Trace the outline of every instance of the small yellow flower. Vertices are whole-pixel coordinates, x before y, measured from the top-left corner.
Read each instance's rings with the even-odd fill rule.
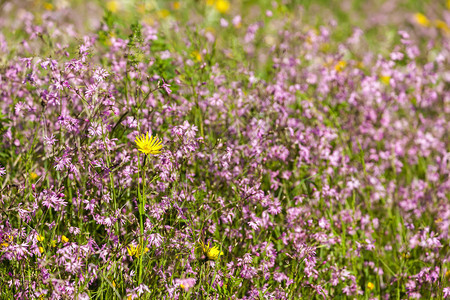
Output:
[[[389,85],[390,83],[390,81],[391,77],[389,76],[383,76],[385,75],[381,76],[380,77],[381,82],[385,84],[385,85]]]
[[[183,289],[185,289],[185,286],[182,284],[180,284],[180,287]]]
[[[39,247],[40,254],[41,253],[45,252],[44,251],[44,248],[43,247]]]
[[[215,2],[215,6],[216,10],[223,14],[228,12],[230,8],[230,2],[226,0],[218,0]]]
[[[35,238],[40,242],[42,242],[44,239],[45,238],[41,235],[39,235]]]
[[[339,72],[341,72],[346,66],[347,65],[346,61],[339,61],[335,66],[335,70]]]
[[[147,155],[151,154],[155,155],[160,154],[162,146],[162,142],[159,138],[151,136],[149,138],[149,134],[147,133],[148,134],[137,137],[135,141],[138,149],[140,151]]]
[[[193,51],[191,54],[192,57],[195,58],[196,61],[198,62],[202,60],[202,56],[201,56],[200,52],[196,51]]]
[[[64,243],[70,242],[69,241],[69,239],[65,236],[64,235],[61,237],[61,241]]]
[[[30,178],[33,180],[35,180],[39,177],[38,176],[35,172],[31,172],[30,174]]]
[[[158,12],[159,17],[165,19],[163,18],[167,18],[170,14],[170,13],[167,9],[163,9]]]
[[[447,34],[449,34],[450,33],[450,29],[449,27],[444,21],[440,20],[435,20],[435,24],[436,28],[440,29],[442,31]]]
[[[218,246],[213,246],[215,247],[210,248],[210,243],[208,243],[208,245],[203,244],[205,243],[201,243],[202,248],[203,252],[207,257],[207,258],[211,260],[215,260],[221,255],[223,255],[223,252],[219,250]]]
[[[136,255],[137,251],[137,247],[135,245],[131,244],[129,244],[128,248],[127,246],[127,251],[130,256],[132,256]]]
[[[143,253],[141,250],[141,246],[136,246],[133,244],[129,244],[127,248],[127,251],[130,256],[134,256],[139,257],[141,254],[146,253],[150,250],[149,249],[148,247],[145,247]]]
[[[420,13],[416,13],[414,16],[416,23],[424,27],[429,27],[431,23],[430,21],[424,14]]]
[[[180,9],[181,5],[179,1],[175,1],[173,4],[173,9],[177,10]]]
[[[13,238],[11,237],[13,236],[7,235],[3,238],[1,245],[0,243],[0,251],[3,247],[4,248],[8,247],[10,243],[12,243]]]
[[[371,282],[370,281],[367,285],[367,286],[369,290],[373,290],[375,287],[375,285]]]
[[[106,6],[107,10],[108,10],[113,13],[116,13],[119,9],[120,6],[119,1],[108,1],[106,4]]]
[[[46,2],[43,4],[44,9],[50,11],[54,9],[54,7],[52,3]]]
[[[206,4],[210,6],[213,6],[215,2],[215,0],[206,0]]]

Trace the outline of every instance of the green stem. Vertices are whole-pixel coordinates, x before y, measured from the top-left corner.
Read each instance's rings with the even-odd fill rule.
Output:
[[[145,209],[146,199],[146,178],[145,165],[146,157],[144,157],[144,160],[143,165],[141,170],[143,174],[142,175],[142,181],[143,179],[142,186],[141,197],[139,205],[140,230],[139,247],[139,280],[139,284],[143,283],[142,282],[143,265],[142,258],[143,260],[144,246],[144,230],[143,217]]]

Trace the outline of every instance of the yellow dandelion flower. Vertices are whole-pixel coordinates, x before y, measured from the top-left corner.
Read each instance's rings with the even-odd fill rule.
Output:
[[[41,253],[45,252],[44,251],[44,248],[43,247],[39,247],[40,254]]]
[[[380,81],[386,85],[389,85],[390,84],[390,80],[391,78],[392,77],[388,76],[382,75],[384,76],[380,76]]]
[[[162,146],[163,148],[162,142],[159,138],[151,136],[150,137],[148,133],[145,136],[144,134],[141,136],[136,138],[136,140],[135,140],[138,150],[147,155],[151,154],[155,155],[160,154]]]
[[[444,21],[440,20],[435,20],[435,24],[436,28],[440,29],[441,30],[445,33],[448,34],[450,33],[450,29],[449,27]]]
[[[202,60],[202,54],[201,56],[200,52],[196,51],[193,51],[191,54],[192,57],[198,62]]]
[[[3,238],[2,243],[0,245],[0,251],[3,247],[4,248],[8,247],[10,243],[12,243],[13,238],[11,237],[13,236],[7,235],[4,237]]]
[[[416,13],[414,16],[416,23],[424,27],[429,27],[431,23],[430,21],[424,14],[420,13]]]
[[[158,12],[159,17],[165,19],[163,18],[167,18],[170,14],[169,10],[165,9],[163,9]]]
[[[204,255],[206,255],[208,259],[212,260],[216,260],[220,255],[223,255],[223,252],[219,250],[218,246],[213,246],[215,247],[210,248],[210,243],[208,243],[208,245],[203,244],[205,243],[201,243],[202,248]]]
[[[215,2],[215,6],[216,10],[223,14],[228,12],[230,8],[230,2],[226,0],[218,0]]]
[[[347,65],[346,61],[339,61],[335,66],[335,70],[339,72],[341,72],[346,66]]]
[[[150,250],[149,249],[148,247],[145,247],[143,251],[141,251],[142,247],[140,246],[136,246],[133,244],[129,244],[127,248],[127,251],[130,256],[134,256],[139,257],[141,254],[146,253]]]
[[[106,4],[106,6],[107,10],[108,10],[113,13],[116,13],[119,9],[120,6],[119,1],[108,1]]]
[[[69,242],[69,240],[64,234],[61,238],[61,240],[64,244],[65,243]]]
[[[50,11],[52,11],[54,8],[53,4],[48,2],[45,2],[43,5],[44,9]]]
[[[367,286],[369,290],[373,290],[375,287],[375,285],[371,282],[370,281],[367,285]]]
[[[127,251],[130,256],[135,256],[137,252],[137,247],[135,245],[131,244],[129,244],[128,248],[127,246]]]
[[[45,238],[41,235],[39,235],[35,238],[40,242],[42,242],[44,239]]]

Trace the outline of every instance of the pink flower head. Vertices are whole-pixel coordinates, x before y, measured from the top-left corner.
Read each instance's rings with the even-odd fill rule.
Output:
[[[171,86],[165,82],[163,78],[162,82],[163,80],[163,84],[161,86],[167,93],[168,94],[170,95],[172,91],[171,90],[169,87]]]
[[[175,279],[174,281],[175,285],[177,285],[181,287],[185,291],[187,291],[194,286],[195,286],[196,280],[195,278],[187,278],[183,279]]]

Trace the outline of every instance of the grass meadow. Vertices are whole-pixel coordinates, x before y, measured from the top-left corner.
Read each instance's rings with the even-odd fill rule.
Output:
[[[450,299],[450,1],[376,0],[270,0],[133,0],[97,1],[40,0],[0,1],[0,299]]]

